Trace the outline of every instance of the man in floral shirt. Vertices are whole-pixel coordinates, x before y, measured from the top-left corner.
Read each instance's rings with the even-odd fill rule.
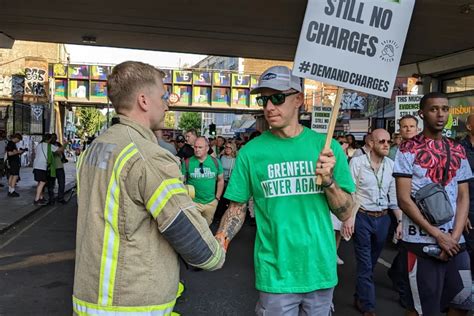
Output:
[[[438,92],[433,92],[426,95],[421,99],[419,113],[424,123],[423,132],[409,140],[402,143],[395,159],[394,174],[399,205],[403,212],[403,246],[408,250],[408,272],[409,286],[408,293],[411,293],[411,302],[408,302],[408,315],[435,315],[441,312],[449,312],[449,315],[465,315],[472,307],[470,261],[465,248],[465,241],[462,235],[467,219],[469,204],[468,182],[472,175],[464,148],[452,140],[441,135],[449,116],[449,107],[446,95]],[[450,158],[448,175],[445,188],[455,214],[451,221],[441,226],[433,226],[425,219],[412,198],[419,189],[431,183],[442,183],[444,167],[447,163],[448,151],[446,146],[449,146]],[[438,245],[442,251],[438,257],[429,256],[423,252],[423,247],[428,245]]]

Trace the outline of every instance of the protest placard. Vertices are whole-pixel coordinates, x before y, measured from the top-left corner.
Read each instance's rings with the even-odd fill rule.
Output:
[[[350,89],[384,97],[390,98],[396,77],[415,0],[370,0],[308,0],[307,7],[294,62],[293,75],[316,80]]]
[[[406,115],[411,115],[415,116],[418,120],[418,126],[417,133],[421,132],[423,129],[423,120],[419,117],[418,112],[421,98],[424,97],[421,95],[400,95],[396,97],[395,112],[395,132],[399,132],[400,128],[399,123],[400,118]]]

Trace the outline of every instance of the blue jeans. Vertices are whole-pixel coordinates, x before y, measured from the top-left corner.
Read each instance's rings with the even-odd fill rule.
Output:
[[[353,239],[357,266],[356,291],[355,297],[358,299],[364,312],[375,312],[375,289],[373,277],[373,271],[386,240],[390,224],[390,218],[389,214],[378,217],[373,217],[359,211],[356,216]]]

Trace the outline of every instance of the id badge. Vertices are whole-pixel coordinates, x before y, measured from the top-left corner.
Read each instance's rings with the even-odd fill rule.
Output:
[[[378,200],[378,206],[380,207],[384,205],[384,201],[383,197],[379,197]]]

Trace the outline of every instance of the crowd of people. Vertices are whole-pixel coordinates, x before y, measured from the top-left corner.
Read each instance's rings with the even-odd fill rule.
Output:
[[[194,129],[190,129],[179,135],[174,140],[164,136],[162,130],[156,130],[155,133],[159,145],[181,160],[181,171],[184,176],[185,183],[191,185],[194,189],[195,194],[193,199],[199,212],[204,216],[209,226],[214,222],[218,223],[229,204],[229,200],[224,198],[224,193],[232,173],[239,150],[245,145],[245,141],[239,137],[226,139],[224,136],[210,137],[198,136],[198,132]],[[245,138],[247,142],[260,135],[260,131],[255,131]],[[250,204],[249,209],[249,219],[253,225],[255,222],[252,206]]]
[[[163,121],[170,101],[163,84],[164,73],[152,66],[139,62],[125,62],[114,67],[107,81],[107,92],[117,114],[111,127],[76,154],[78,207],[73,306],[74,314],[118,315],[123,313],[169,315],[183,290],[179,275],[179,258],[196,269],[213,271],[222,267],[234,239],[251,211],[256,224],[254,262],[255,286],[258,291],[256,315],[331,315],[334,309],[333,292],[338,283],[337,268],[344,261],[336,255],[339,242],[352,238],[356,262],[356,282],[354,286],[354,309],[366,316],[375,315],[376,305],[374,267],[387,240],[397,240],[398,253],[388,273],[409,315],[435,315],[440,312],[450,315],[466,315],[472,308],[471,285],[471,261],[474,238],[468,216],[474,214],[472,171],[474,167],[474,115],[469,116],[467,123],[468,136],[458,143],[441,134],[449,116],[448,98],[442,93],[428,93],[421,99],[419,115],[424,124],[421,133],[417,132],[418,118],[406,115],[399,122],[400,132],[392,135],[382,129],[376,129],[365,136],[361,147],[352,135],[339,135],[325,148],[326,136],[301,125],[298,120],[300,108],[304,101],[302,81],[285,66],[275,66],[265,70],[253,91],[271,129],[260,134],[256,133],[247,141],[218,137],[209,140],[191,129],[171,140],[162,134]],[[64,188],[45,201],[42,190],[61,180],[61,162],[72,145],[62,146],[53,135],[46,135],[35,149],[34,175],[38,183],[34,204],[61,201]],[[23,150],[16,146],[22,135],[13,135],[6,146],[10,175],[8,196],[15,196],[16,163]]]
[[[68,161],[65,155],[63,145],[57,140],[57,134],[43,134],[41,141],[33,146],[33,176],[35,181],[37,181],[37,185],[33,204],[38,205],[54,204],[55,202],[64,203],[65,181],[64,163]],[[15,133],[7,137],[5,131],[0,131],[0,182],[4,176],[7,180],[8,190],[7,197],[12,198],[17,198],[21,196],[16,189],[17,184],[20,179],[21,161],[21,156],[29,150],[28,148],[19,148],[17,144],[23,140],[23,136],[19,133]],[[49,199],[44,199],[44,191],[47,188]],[[56,181],[58,184],[57,196],[55,196],[55,191]],[[0,187],[4,187],[4,183],[0,183]]]

